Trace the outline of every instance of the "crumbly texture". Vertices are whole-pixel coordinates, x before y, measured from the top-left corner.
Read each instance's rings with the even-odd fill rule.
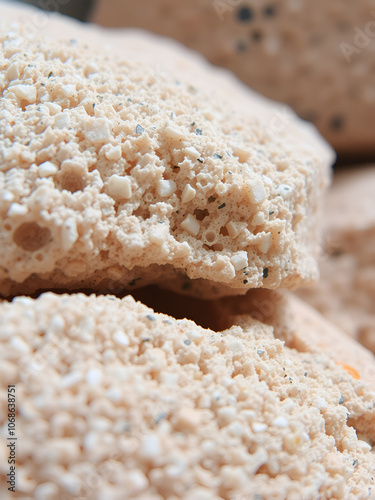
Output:
[[[121,300],[112,296],[58,295],[48,293],[35,300],[23,296],[0,304],[1,422],[6,418],[6,384],[16,384],[18,412],[17,425],[18,491],[37,500],[84,497],[107,500],[129,498],[148,500],[261,498],[268,499],[364,499],[370,496],[374,484],[375,458],[370,444],[375,437],[374,417],[375,396],[360,380],[356,380],[324,354],[298,353],[273,337],[272,328],[248,317],[237,318],[237,325],[220,333],[202,329],[189,320],[178,320],[157,313],[128,296]],[[3,481],[1,497],[8,499]],[[7,470],[1,458],[1,474]]]
[[[332,152],[311,128],[292,115],[289,125],[280,130],[272,128],[272,119],[280,107],[245,89],[234,78],[211,68],[202,60],[185,49],[143,34],[122,33],[110,35],[90,27],[82,28],[60,17],[51,17],[44,32],[51,38],[30,37],[30,25],[21,22],[9,28],[10,20],[36,12],[31,9],[13,9],[3,4],[2,18],[8,21],[8,30],[1,35],[0,121],[0,292],[4,295],[30,293],[43,288],[88,289],[93,290],[130,288],[156,282],[191,293],[216,295],[245,292],[252,287],[294,287],[317,279],[315,257],[319,201],[328,181]],[[101,44],[117,48],[114,55],[97,47]],[[54,42],[62,37],[75,35],[77,40]],[[194,286],[188,288],[184,276],[193,279]]]
[[[373,129],[375,125],[375,96],[373,89],[375,83],[374,40],[375,12],[373,0],[346,3],[341,0],[303,0],[299,1],[269,0],[189,0],[176,2],[172,0],[145,0],[136,5],[120,0],[97,0],[92,15],[92,20],[106,26],[134,26],[172,37],[201,52],[213,63],[229,68],[251,87],[269,97],[288,103],[303,117],[314,122],[322,133],[341,154],[374,154]]]
[[[331,321],[375,353],[375,252],[375,201],[374,197],[375,171],[374,165],[336,173],[334,184],[329,194],[324,211],[327,215],[324,220],[324,254],[320,262],[321,280],[317,285],[298,291],[299,295],[310,303]]]

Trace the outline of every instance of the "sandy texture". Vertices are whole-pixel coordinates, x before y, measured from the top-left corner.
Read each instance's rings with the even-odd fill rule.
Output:
[[[272,328],[249,318],[237,319],[238,325],[221,333],[205,330],[188,320],[177,320],[155,313],[129,296],[123,299],[78,295],[55,295],[49,292],[36,300],[21,298],[0,304],[1,360],[1,421],[5,418],[5,384],[16,384],[18,412],[18,489],[36,499],[74,498],[80,495],[107,500],[128,498],[153,500],[166,498],[205,499],[263,498],[272,499],[353,499],[368,498],[374,483],[375,460],[369,444],[375,437],[375,427],[367,424],[375,415],[374,396],[360,380],[356,380],[323,354],[298,353],[273,337]],[[2,482],[1,498],[8,499]],[[5,470],[2,456],[1,473]]]
[[[375,166],[369,166],[336,173],[334,184],[326,203],[325,212],[327,216],[324,220],[324,255],[320,263],[321,279],[318,285],[301,291],[300,295],[334,323],[375,353],[375,199],[374,195],[375,177]]]
[[[91,19],[106,26],[130,26],[139,27],[176,38],[192,48],[201,52],[212,62],[229,68],[251,87],[270,97],[290,104],[303,117],[316,123],[320,130],[339,152],[355,154],[374,154],[373,129],[375,125],[374,56],[375,8],[372,0],[345,3],[340,0],[275,0],[271,2],[264,0],[189,0],[177,2],[173,0],[144,0],[135,4],[118,0],[97,0]]]
[[[55,39],[76,33],[78,39],[67,43],[44,41],[31,37],[27,22],[2,34],[1,99],[0,160],[1,217],[0,242],[1,247],[0,290],[3,295],[31,292],[50,287],[102,289],[127,288],[157,282],[189,292],[182,277],[205,280],[196,284],[194,293],[242,293],[253,287],[298,286],[318,277],[314,254],[316,243],[316,220],[320,197],[327,183],[331,152],[311,128],[294,118],[289,126],[280,131],[273,130],[270,124],[277,106],[244,89],[232,79],[209,69],[208,65],[177,48],[169,48],[176,62],[165,71],[154,67],[162,63],[165,44],[138,34],[117,35],[111,42],[121,47],[121,60],[104,51],[99,53],[79,42],[95,39],[95,31],[80,32],[73,22],[50,18],[46,34],[56,29]],[[222,80],[224,90],[235,96],[223,102],[223,88],[215,95],[214,84],[220,88]],[[184,58],[188,59],[187,68],[179,72],[179,65],[184,66]],[[98,33],[96,45],[106,37]],[[17,17],[10,8],[9,20]],[[134,50],[139,39],[141,50]],[[185,80],[188,68],[191,80]]]

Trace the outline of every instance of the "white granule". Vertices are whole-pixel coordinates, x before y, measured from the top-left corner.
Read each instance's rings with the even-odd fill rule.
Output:
[[[39,165],[38,169],[38,173],[40,177],[47,177],[55,175],[58,171],[58,169],[57,165],[49,161],[46,161]]]
[[[252,428],[255,433],[258,433],[265,432],[268,428],[267,424],[263,423],[255,422],[253,423],[252,424]]]
[[[106,151],[105,155],[108,160],[110,160],[115,161],[120,159],[122,155],[121,145],[114,146],[110,145],[109,149]]]
[[[114,340],[116,344],[126,347],[129,345],[129,339],[127,335],[121,330],[117,330],[113,335],[113,340]]]
[[[248,266],[248,257],[246,252],[239,252],[231,257],[231,261],[236,271],[242,270]]]
[[[131,180],[129,176],[121,176],[114,174],[109,178],[107,186],[107,192],[113,199],[118,200],[127,199],[131,198],[132,194],[132,189]]]
[[[12,203],[9,208],[7,212],[7,215],[11,217],[16,216],[22,216],[26,215],[29,211],[28,207],[24,205],[22,205],[18,203]]]
[[[61,90],[62,94],[66,97],[69,98],[73,97],[76,93],[77,91],[75,86],[71,84],[68,84],[63,86],[62,85]]]
[[[200,225],[196,218],[193,215],[189,214],[186,218],[181,224],[181,227],[186,231],[193,236],[197,236],[199,232],[200,228]]]
[[[66,251],[70,250],[78,238],[77,224],[76,219],[70,216],[63,224],[61,230],[61,238],[62,248]]]
[[[267,197],[267,196],[263,182],[259,179],[255,178],[256,179],[246,180],[245,185],[248,195],[250,203],[254,204],[258,204],[263,202]]]
[[[164,198],[170,196],[175,192],[177,188],[176,183],[172,180],[162,180],[158,182],[157,187],[157,191],[160,196]]]
[[[181,199],[182,203],[187,203],[191,201],[195,198],[196,193],[196,189],[195,189],[189,184],[187,184],[184,188]]]
[[[24,100],[31,104],[35,102],[36,100],[37,93],[36,88],[34,85],[30,85],[18,84],[20,85],[15,85],[10,87],[9,90],[10,92],[14,93],[16,97],[20,100]]]

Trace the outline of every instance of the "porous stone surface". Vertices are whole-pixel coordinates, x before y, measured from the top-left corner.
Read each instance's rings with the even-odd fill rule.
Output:
[[[334,183],[326,202],[324,212],[324,253],[320,262],[321,278],[317,285],[298,291],[299,295],[320,311],[326,317],[373,352],[375,352],[375,201],[374,193],[375,179],[375,169],[373,165],[336,172]]]
[[[286,347],[273,336],[272,328],[248,317],[237,318],[236,326],[222,332],[204,330],[191,321],[174,319],[154,312],[129,296],[121,300],[112,296],[58,295],[48,293],[35,300],[23,296],[0,304],[0,387],[0,422],[7,416],[6,384],[16,384],[17,424],[18,492],[36,499],[76,498],[82,496],[95,499],[118,500],[125,498],[160,500],[165,498],[202,499],[266,498],[271,499],[368,499],[374,487],[375,458],[370,444],[375,437],[374,418],[374,395],[362,381],[354,378],[323,353],[300,352]],[[7,470],[3,447],[1,447],[1,475]],[[3,480],[0,487],[2,499],[10,498]]]
[[[213,63],[229,68],[251,87],[269,97],[288,103],[303,117],[314,122],[322,133],[341,154],[374,155],[373,129],[375,125],[374,63],[375,31],[375,8],[372,0],[345,3],[341,0],[190,0],[176,2],[172,0],[145,0],[136,4],[119,0],[98,0],[92,13],[92,20],[106,26],[132,26],[142,28],[175,38],[192,48],[201,52]]]
[[[295,117],[281,131],[271,125],[280,107],[247,90],[232,77],[210,68],[202,59],[169,42],[137,33],[108,33],[51,15],[39,31],[35,31],[35,10],[9,7],[5,2],[2,6],[2,24],[8,28],[1,34],[0,105],[0,249],[0,292],[3,296],[53,288],[124,289],[156,282],[191,293],[211,295],[242,293],[253,287],[294,287],[316,279],[317,269],[315,258],[319,201],[328,181],[332,152],[312,128]],[[192,278],[194,286],[185,283],[184,277]],[[55,40],[69,38],[69,42]]]

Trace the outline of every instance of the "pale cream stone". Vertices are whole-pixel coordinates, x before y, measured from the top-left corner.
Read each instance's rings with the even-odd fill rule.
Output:
[[[195,198],[196,193],[196,189],[195,189],[189,184],[187,184],[184,188],[181,199],[182,203],[187,203],[191,201]]]
[[[114,173],[110,178],[107,185],[107,190],[109,195],[116,200],[127,199],[131,198],[132,194],[132,190],[131,181],[130,177],[122,177]]]
[[[181,224],[181,227],[186,231],[193,236],[197,236],[200,230],[200,225],[196,218],[193,216],[189,214],[186,218]]]

